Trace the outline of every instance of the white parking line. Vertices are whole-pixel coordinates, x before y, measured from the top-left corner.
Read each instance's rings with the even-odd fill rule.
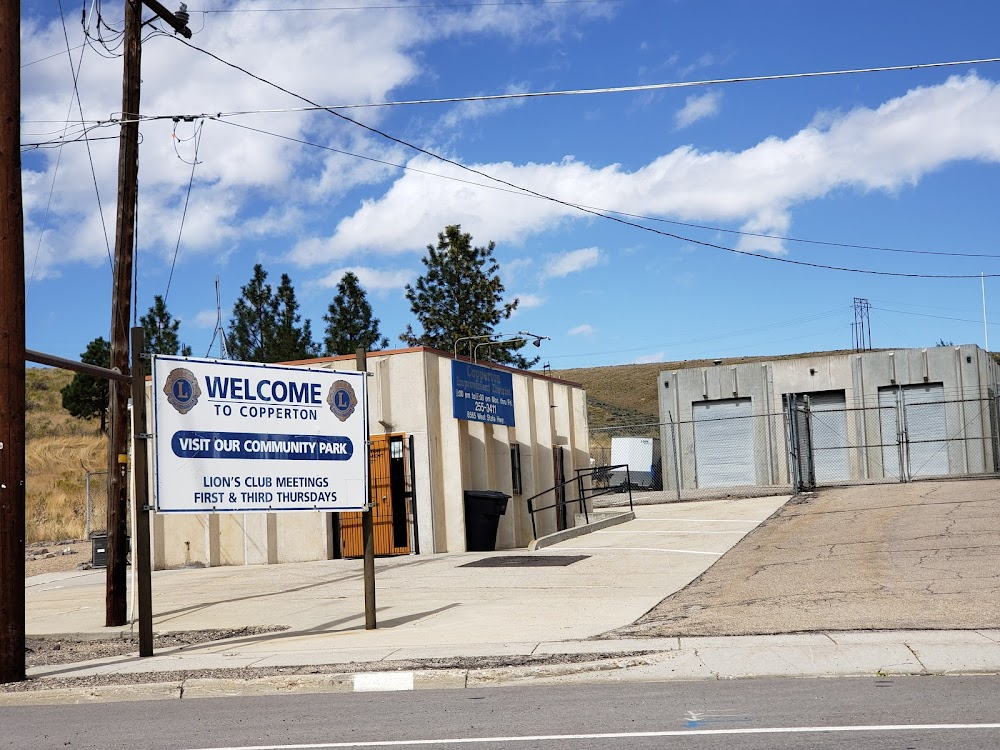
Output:
[[[686,534],[695,535],[717,534],[728,535],[742,535],[746,532],[740,530],[730,531],[679,531],[657,530],[599,530],[591,533],[598,534],[617,534],[621,535],[640,534],[665,534],[682,535]]]
[[[429,739],[365,741],[294,744],[282,744],[204,748],[197,750],[334,750],[352,748],[408,747],[510,743],[519,742],[562,742],[574,740],[598,740],[739,735],[851,733],[906,732],[1000,730],[1000,724],[994,723],[985,724],[930,724],[802,727],[753,727],[722,729],[674,730],[635,732],[490,737],[472,737]]]
[[[706,552],[702,551],[684,550],[661,548],[635,547],[572,547],[556,546],[561,551],[571,550],[572,551],[637,551],[664,552],[682,554],[708,555],[715,556],[721,556],[725,553]]]
[[[679,521],[705,523],[735,523],[752,524],[756,525],[762,522],[758,520],[732,519],[699,519],[676,517],[645,517],[643,518],[635,518],[634,521],[649,522],[672,521]]]

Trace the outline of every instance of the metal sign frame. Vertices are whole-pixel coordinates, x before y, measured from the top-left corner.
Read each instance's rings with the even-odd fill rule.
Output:
[[[368,447],[367,378],[366,373],[159,355],[153,357],[153,394],[156,511],[163,513],[313,511],[358,511],[368,508]]]

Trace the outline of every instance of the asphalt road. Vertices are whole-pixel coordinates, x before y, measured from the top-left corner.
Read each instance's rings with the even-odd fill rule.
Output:
[[[1000,619],[1000,480],[984,479],[830,488],[793,500],[747,536],[688,587],[663,601],[635,623],[607,633],[605,637],[700,636],[767,634],[819,631],[945,629],[949,630],[997,628]]]
[[[142,750],[354,748],[533,748],[557,750],[659,750],[663,748],[780,750],[795,748],[892,748],[896,750],[984,750],[1000,746],[1000,676],[969,677],[797,679],[670,683],[634,683],[497,689],[314,695],[0,708],[0,748],[21,750],[134,748]]]

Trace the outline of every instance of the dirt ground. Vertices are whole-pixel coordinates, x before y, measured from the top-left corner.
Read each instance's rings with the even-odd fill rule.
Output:
[[[794,499],[737,545],[693,583],[661,603],[633,624],[602,635],[606,638],[672,636],[772,634],[815,631],[1000,628],[1000,480],[941,481],[829,489]]]
[[[81,569],[82,565],[90,566],[92,553],[92,543],[88,540],[69,540],[56,542],[42,542],[31,544],[26,546],[25,577],[29,578],[40,574],[71,571]]]

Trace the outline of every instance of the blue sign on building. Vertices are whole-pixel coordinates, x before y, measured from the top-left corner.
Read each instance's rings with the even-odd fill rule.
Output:
[[[456,360],[452,362],[453,408],[453,416],[458,419],[481,422],[505,426],[515,426],[512,373],[497,370]]]

